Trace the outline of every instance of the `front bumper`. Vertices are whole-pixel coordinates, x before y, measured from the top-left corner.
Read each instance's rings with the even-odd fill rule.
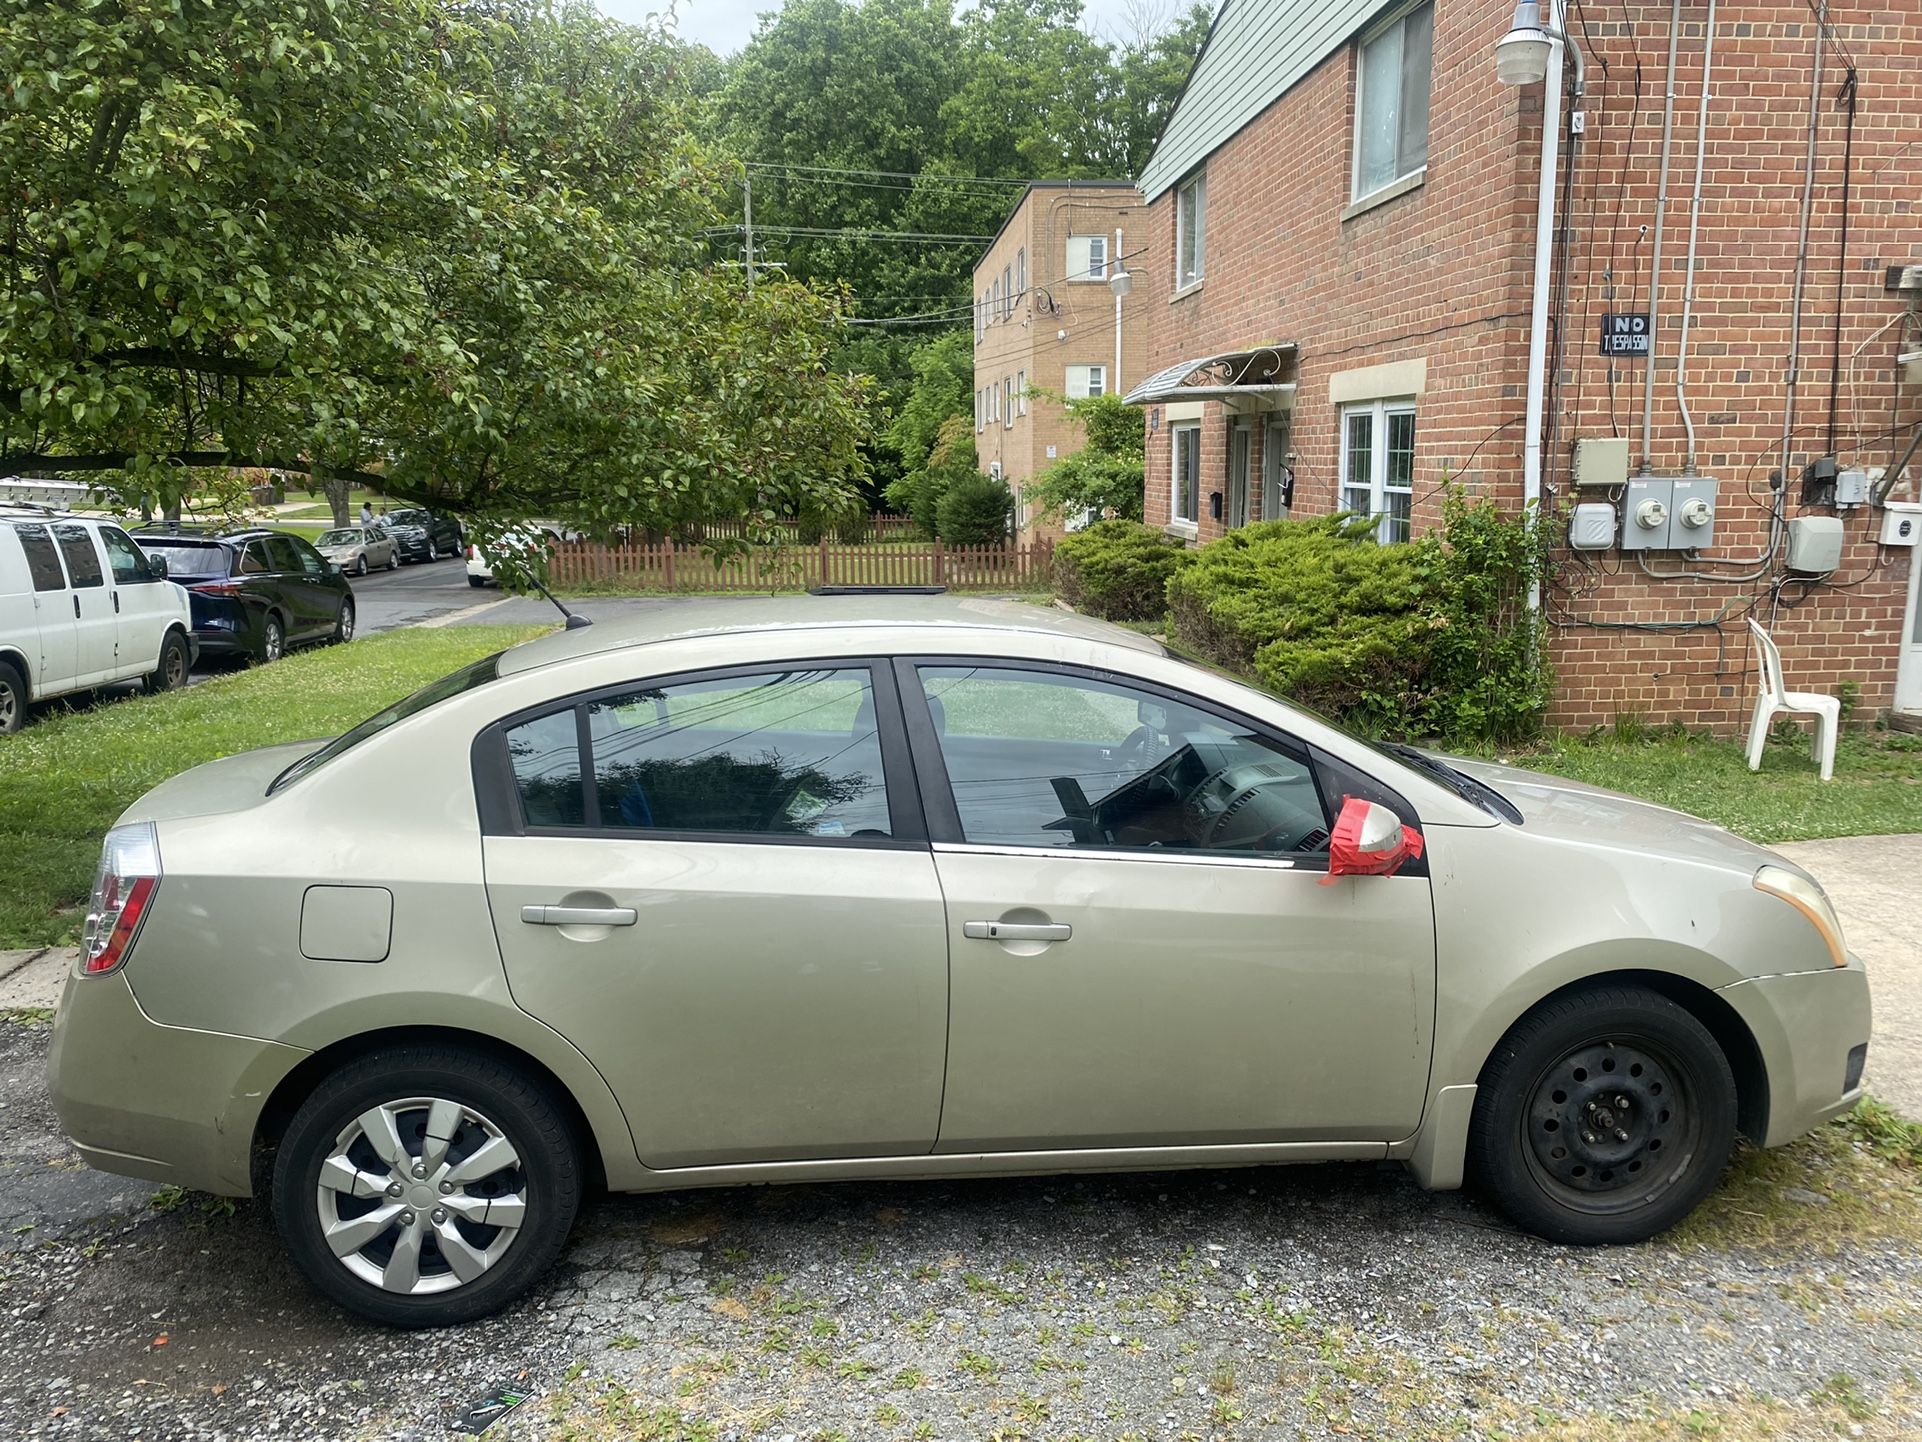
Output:
[[[252,1195],[252,1144],[259,1116],[274,1088],[309,1052],[270,1041],[163,1025],[146,1016],[121,972],[98,978],[69,974],[56,1016],[49,1066],[51,1096],[62,1127],[90,1166],[110,1173],[151,1179],[224,1195]]]
[[[1780,1146],[1851,1110],[1864,1094],[1857,1071],[1851,1076],[1851,1051],[1869,1044],[1872,1018],[1868,977],[1860,960],[1852,955],[1846,967],[1751,978],[1720,989],[1717,994],[1737,1012],[1758,1044],[1768,1081],[1768,1123],[1763,1143],[1768,1146]]]

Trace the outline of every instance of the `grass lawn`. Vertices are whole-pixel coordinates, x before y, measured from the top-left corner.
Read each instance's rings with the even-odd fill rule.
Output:
[[[1761,844],[1835,836],[1922,832],[1922,736],[1893,732],[1844,735],[1839,742],[1832,781],[1821,782],[1805,739],[1768,744],[1760,773],[1749,773],[1740,743],[1667,733],[1642,740],[1553,738],[1530,750],[1501,755],[1503,761],[1643,797],[1710,820]]]
[[[119,698],[71,714],[48,714],[14,736],[0,739],[0,948],[55,944],[76,939],[102,836],[123,809],[160,781],[200,763],[255,747],[339,733],[391,702],[472,660],[544,632],[546,627],[463,627],[411,630],[303,651],[271,666],[241,670],[162,696]]]

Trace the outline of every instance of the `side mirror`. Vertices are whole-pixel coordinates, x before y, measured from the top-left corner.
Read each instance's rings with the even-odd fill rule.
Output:
[[[1345,800],[1330,837],[1328,873],[1321,884],[1328,885],[1341,875],[1393,875],[1408,860],[1423,855],[1423,838],[1420,832],[1404,827],[1399,817],[1386,806],[1349,796]]]
[[[144,553],[148,568],[152,577],[157,580],[166,580],[168,576],[168,570],[165,558],[158,554]]]

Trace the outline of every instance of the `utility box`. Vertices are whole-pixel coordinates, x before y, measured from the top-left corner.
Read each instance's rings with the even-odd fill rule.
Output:
[[[1786,566],[1790,572],[1807,576],[1818,576],[1831,574],[1840,567],[1843,542],[1843,524],[1840,518],[1831,516],[1797,516],[1789,521]]]
[[[1837,508],[1858,506],[1867,502],[1869,490],[1869,475],[1865,469],[1852,468],[1838,471],[1834,480],[1833,503]]]
[[[1575,505],[1570,521],[1569,542],[1570,548],[1579,551],[1590,551],[1607,549],[1615,543],[1617,517],[1615,507],[1607,502],[1586,502]]]
[[[1628,470],[1629,442],[1627,438],[1596,438],[1579,438],[1575,441],[1572,474],[1573,484],[1579,488],[1618,488],[1627,484]]]
[[[1621,544],[1624,551],[1667,549],[1674,481],[1666,478],[1640,477],[1627,482]]]
[[[1922,503],[1890,501],[1886,505],[1879,538],[1881,545],[1914,547],[1922,537]]]
[[[1673,481],[1667,549],[1702,551],[1713,544],[1718,485],[1715,480],[1703,477],[1683,477]]]

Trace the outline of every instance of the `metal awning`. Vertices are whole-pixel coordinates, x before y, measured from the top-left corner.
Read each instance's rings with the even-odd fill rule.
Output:
[[[1294,382],[1279,379],[1284,370],[1291,370],[1297,349],[1293,343],[1280,343],[1245,350],[1221,353],[1184,361],[1156,373],[1132,388],[1123,398],[1125,404],[1140,405],[1175,399],[1222,399],[1288,395],[1296,389]]]

